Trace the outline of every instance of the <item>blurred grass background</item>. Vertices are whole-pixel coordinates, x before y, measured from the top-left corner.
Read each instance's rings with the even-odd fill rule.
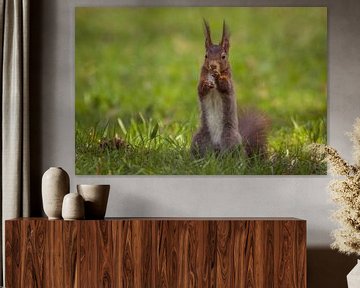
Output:
[[[204,55],[203,17],[211,23],[213,42],[220,41],[223,19],[229,25],[231,32],[230,60],[239,107],[256,107],[266,113],[272,120],[273,126],[269,141],[269,152],[297,157],[301,147],[312,142],[326,143],[327,53],[327,8],[228,8],[224,7],[208,8],[124,8],[76,8],[75,70],[76,90],[76,174],[135,174],[142,170],[147,174],[201,174],[201,167],[195,172],[184,170],[171,172],[161,171],[161,163],[151,163],[152,169],[147,170],[143,167],[125,171],[119,168],[124,155],[112,164],[109,158],[108,169],[99,169],[99,158],[106,157],[96,146],[100,139],[118,134],[122,137],[126,136],[119,122],[128,130],[137,123],[144,124],[143,120],[156,122],[160,128],[155,132],[170,136],[175,139],[180,128],[183,134],[181,145],[184,150],[188,149],[192,135],[198,126],[197,84]],[[279,171],[274,174],[325,174],[327,169],[317,167],[318,163],[313,163],[312,168]],[[272,170],[266,169],[259,174],[273,174]],[[146,158],[149,163],[157,155]],[[214,169],[215,175],[222,172]],[[133,152],[128,160],[135,157]],[[155,153],[165,153],[161,149]],[[243,169],[238,173],[248,173]],[[229,174],[238,174],[235,170]],[[188,159],[183,164],[188,166]]]

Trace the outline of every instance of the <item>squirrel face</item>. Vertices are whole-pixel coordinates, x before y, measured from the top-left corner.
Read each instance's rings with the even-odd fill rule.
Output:
[[[221,42],[218,44],[213,44],[211,38],[210,28],[207,22],[204,19],[205,47],[206,51],[205,55],[204,66],[207,70],[212,71],[216,71],[220,73],[228,69],[229,65],[228,58],[230,45],[229,40],[230,35],[226,24],[223,21],[223,30]]]

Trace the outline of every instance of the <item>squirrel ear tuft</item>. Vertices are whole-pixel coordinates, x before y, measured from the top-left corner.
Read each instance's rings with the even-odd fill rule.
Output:
[[[204,19],[203,18],[204,27],[205,43],[205,47],[206,49],[212,45],[211,34],[210,28],[208,22]]]
[[[230,37],[230,33],[228,27],[225,22],[225,19],[223,22],[223,26],[222,41],[221,39],[220,45],[222,46],[226,53],[228,53],[230,47],[230,43],[229,41]]]

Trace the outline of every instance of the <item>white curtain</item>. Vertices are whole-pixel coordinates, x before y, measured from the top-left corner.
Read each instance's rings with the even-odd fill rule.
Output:
[[[28,78],[29,6],[29,0],[0,0],[0,25],[1,33],[0,38],[1,42],[0,48],[1,72],[1,95],[2,99],[1,106],[1,131],[2,139],[1,146],[2,150],[1,157],[2,166],[1,174],[2,228],[2,267],[1,271],[4,271],[5,256],[4,229],[4,220],[13,218],[29,216],[29,109]],[[1,282],[2,283],[5,277],[2,277]]]

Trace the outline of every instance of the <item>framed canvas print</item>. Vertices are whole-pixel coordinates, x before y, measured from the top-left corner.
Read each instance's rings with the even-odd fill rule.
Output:
[[[75,150],[76,174],[81,175],[317,175],[326,174],[326,166],[306,148],[312,143],[326,143],[327,97],[327,9],[322,7],[141,7],[77,7],[75,14]]]

